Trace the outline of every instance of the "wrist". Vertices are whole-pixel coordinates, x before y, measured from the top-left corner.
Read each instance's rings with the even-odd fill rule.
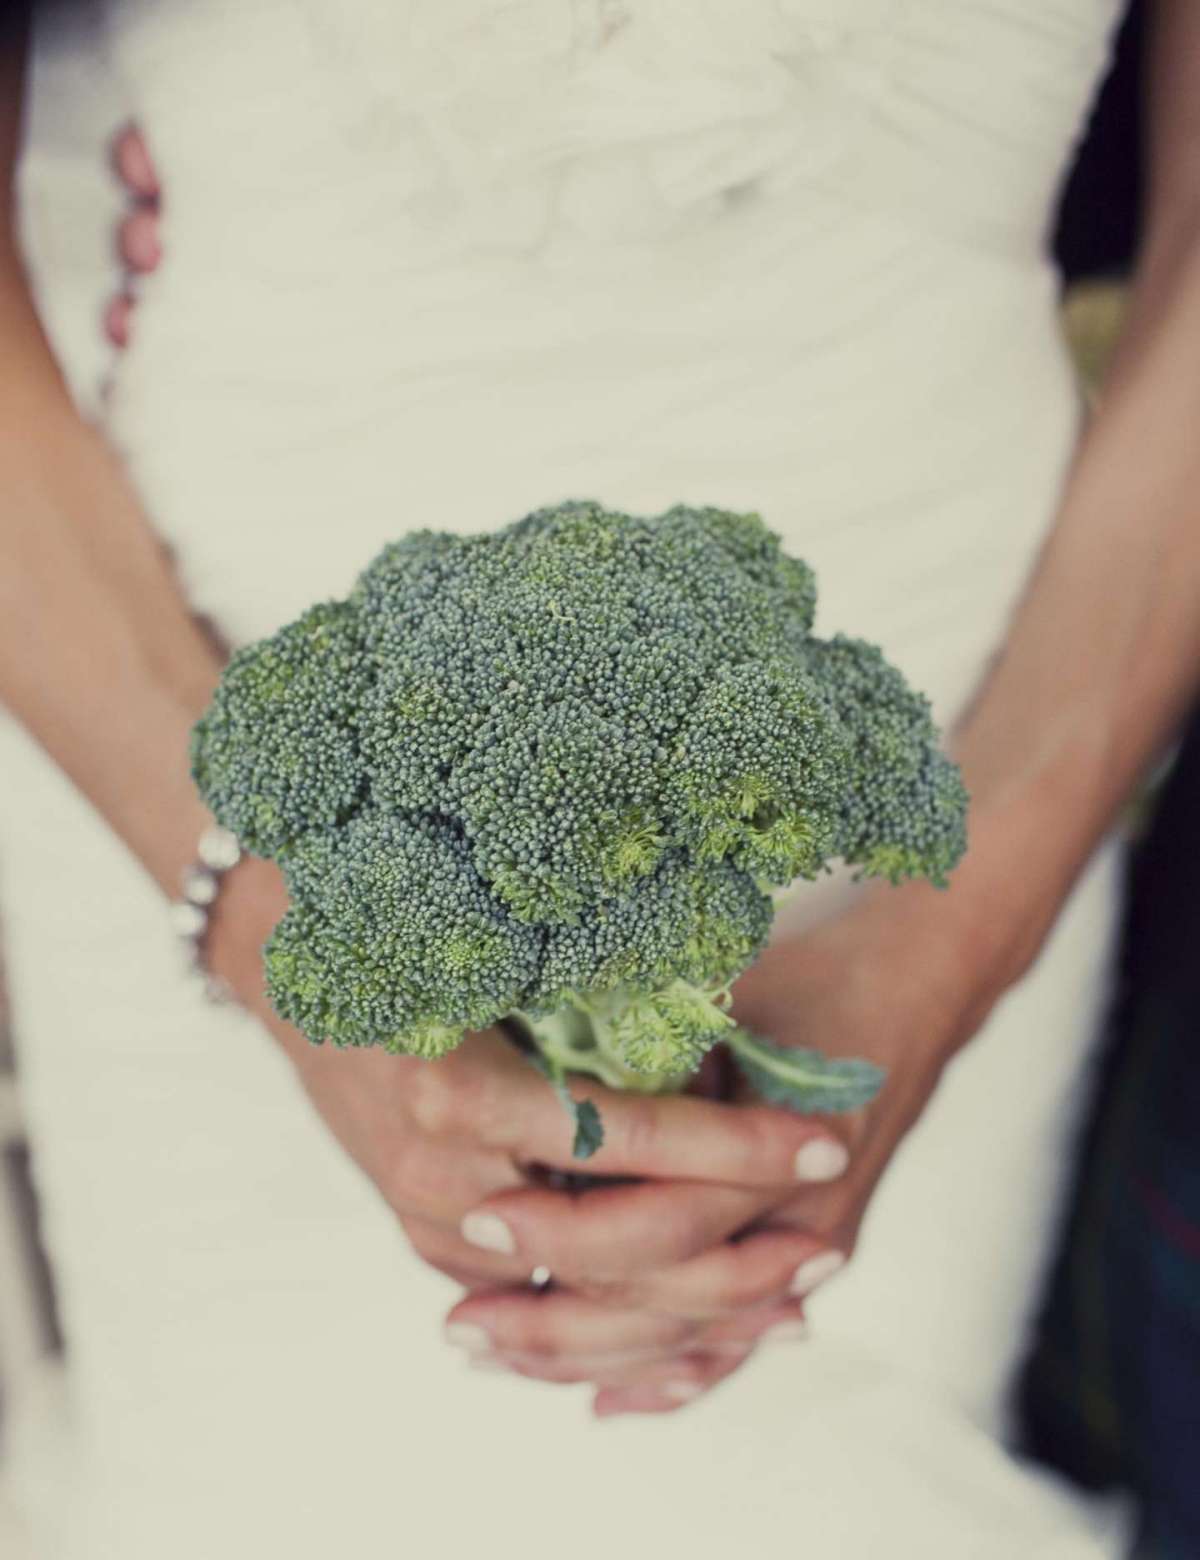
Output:
[[[919,880],[895,886],[875,881],[863,893],[857,934],[870,944],[870,964],[899,992],[911,992],[911,1005],[925,1011],[930,1041],[946,1060],[979,1026],[989,1010],[1034,962],[1061,900],[1037,892],[1020,878],[1020,860],[1009,863],[1006,882],[987,851],[981,847],[976,856],[970,849],[944,889]]]
[[[224,876],[213,907],[205,940],[205,961],[211,973],[226,983],[240,1004],[259,1015],[270,1011],[265,992],[261,949],[288,906],[288,896],[281,873],[273,864],[247,855]]]
[[[988,921],[970,889],[960,878],[960,865],[947,888],[936,888],[922,880],[895,886],[876,880],[866,888],[861,906],[863,932],[872,945],[874,961],[885,966],[907,985],[906,973],[924,988],[939,991],[943,1005],[957,1008],[985,995],[994,999],[1003,988],[1006,962],[995,926]]]
[[[970,821],[968,850],[944,894],[946,912],[955,922],[957,940],[969,965],[977,972],[979,982],[998,996],[1022,979],[1034,963],[1076,879],[1105,830],[1104,817],[1081,796],[1065,797],[1049,787],[1035,795],[1017,793],[978,804]]]
[[[215,903],[206,940],[206,962],[211,973],[226,984],[239,1005],[262,1023],[307,1082],[314,1068],[320,1067],[329,1048],[312,1045],[299,1031],[279,1018],[266,997],[262,953],[264,945],[290,902],[282,875],[272,863],[246,855],[226,875]]]
[[[1003,852],[978,829],[977,838],[943,890],[921,881],[895,887],[877,882],[866,891],[862,906],[872,947],[872,960],[898,992],[911,992],[911,1006],[924,1012],[928,1042],[943,1065],[978,1031],[990,1010],[1034,963],[1070,885],[1068,878],[1060,889],[1053,879],[1035,880],[1021,851]]]

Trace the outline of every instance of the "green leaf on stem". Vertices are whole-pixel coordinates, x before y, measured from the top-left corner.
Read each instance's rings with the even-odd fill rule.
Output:
[[[578,1159],[589,1158],[603,1145],[604,1131],[599,1111],[593,1102],[587,1100],[575,1101],[567,1094],[567,1100],[573,1109],[576,1130],[573,1145],[573,1156]]]
[[[852,1111],[870,1102],[881,1089],[885,1076],[884,1070],[862,1058],[830,1058],[815,1050],[782,1046],[739,1028],[725,1039],[748,1083],[769,1102],[809,1115]]]
[[[588,1159],[604,1144],[603,1124],[598,1108],[591,1100],[577,1100],[571,1095],[563,1069],[541,1052],[533,1051],[526,1053],[528,1060],[550,1083],[574,1124],[573,1157],[582,1160]]]

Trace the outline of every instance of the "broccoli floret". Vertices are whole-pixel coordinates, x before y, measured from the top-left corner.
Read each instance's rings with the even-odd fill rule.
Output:
[[[482,730],[477,744],[447,782],[481,873],[518,918],[536,923],[574,922],[588,905],[610,898],[616,888],[651,871],[666,844],[663,821],[655,813],[661,787],[656,747],[648,737],[630,736],[620,722],[597,715],[587,702],[575,698],[544,706],[537,695],[533,701],[519,700],[517,718],[506,701]]]
[[[965,793],[956,768],[941,754],[927,704],[869,644],[813,638],[814,578],[755,514],[677,505],[655,518],[632,517],[582,499],[538,510],[498,532],[467,537],[418,531],[383,549],[345,602],[315,607],[271,638],[237,653],[193,738],[193,775],[215,815],[250,848],[283,866],[293,903],[265,950],[269,993],[278,1011],[314,1039],[439,1056],[470,1030],[506,1019],[519,1026],[560,1089],[569,1069],[641,1089],[676,1087],[722,1036],[750,1066],[752,1043],[725,1013],[729,986],[762,949],[772,924],[771,886],[818,875],[837,857],[895,881],[921,874],[941,883],[964,849]],[[762,1076],[799,1076],[762,1052]],[[580,1115],[580,1136],[594,1146],[595,1122]],[[809,1094],[821,1060],[805,1058]],[[850,1097],[843,1082],[819,1098]]]
[[[573,924],[548,927],[538,981],[524,1006],[543,1012],[562,1006],[577,995],[592,996],[620,985],[627,990],[653,991],[680,977],[699,987],[726,988],[761,952],[772,924],[773,902],[748,875],[723,862],[696,862],[687,852],[669,852],[650,875],[614,898],[596,901]]]
[[[807,563],[784,554],[779,537],[768,528],[757,513],[735,513],[710,507],[697,509],[677,504],[662,517],[665,526],[678,528],[687,533],[697,533],[716,542],[738,566],[742,574],[766,591],[782,615],[781,626],[801,639],[809,634],[814,622],[817,593],[815,575]]]
[[[312,826],[332,826],[349,818],[365,794],[365,768],[359,749],[359,712],[373,673],[363,648],[361,614],[345,603],[317,604],[271,638],[238,651],[227,666],[210,707],[194,729],[191,746],[192,772],[198,788],[218,820],[248,849],[270,859]]]
[[[274,932],[265,954],[268,993],[277,1011],[317,1040],[327,1038],[344,1045],[379,1045],[427,1056],[439,1054],[458,1043],[465,1029],[483,1027],[517,1002],[539,970],[543,933],[504,914],[474,868],[460,832],[451,825],[423,817],[384,813],[369,807],[340,830],[316,830],[296,842],[283,864],[294,904]]]
[[[833,701],[851,742],[851,770],[839,798],[836,853],[868,874],[886,877],[894,883],[922,876],[941,886],[964,852],[967,794],[958,768],[940,751],[928,700],[908,686],[900,672],[871,644],[838,636],[827,642],[811,641],[804,658]]]
[[[819,678],[808,677],[793,661],[749,662],[719,668],[697,702],[673,752],[677,767],[669,783],[672,823],[680,838],[702,859],[724,859],[770,883],[785,884],[797,877],[813,877],[825,866],[836,845],[836,809],[848,782],[850,749],[847,734]]]

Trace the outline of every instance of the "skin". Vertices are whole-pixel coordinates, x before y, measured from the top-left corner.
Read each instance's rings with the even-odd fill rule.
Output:
[[[238,869],[224,898],[213,958],[294,1060],[327,1122],[396,1208],[415,1247],[469,1290],[448,1315],[448,1335],[482,1364],[551,1382],[592,1382],[596,1414],[674,1412],[739,1367],[765,1337],[795,1337],[802,1301],[790,1288],[811,1257],[852,1253],[873,1189],[952,1058],[975,1034],[995,1002],[1028,969],[1080,871],[1125,799],[1175,730],[1200,678],[1200,463],[1194,436],[1200,413],[1200,12],[1183,0],[1159,5],[1152,52],[1149,200],[1128,325],[1100,407],[1084,435],[1045,546],[1003,645],[952,741],[972,793],[971,849],[947,893],[916,885],[871,891],[843,915],[770,952],[737,985],[737,1015],[759,1031],[836,1054],[868,1055],[889,1069],[887,1086],[872,1107],[829,1125],[850,1152],[849,1172],[815,1185],[786,1184],[783,1162],[803,1124],[778,1112],[684,1100],[654,1103],[650,1117],[596,1088],[614,1141],[595,1165],[664,1179],[575,1198],[525,1183],[516,1169],[526,1157],[567,1165],[563,1126],[543,1123],[494,1036],[481,1036],[435,1067],[380,1057],[331,1057],[302,1047],[264,1008],[254,949],[283,904],[280,884],[261,863]],[[52,679],[100,648],[78,610],[97,582],[85,575],[54,620],[68,643],[23,698],[24,717],[169,889],[194,836],[162,799],[163,828],[137,830],[104,786],[105,755],[54,737],[65,707],[91,707]],[[127,149],[116,156],[138,203],[121,229],[121,252],[132,271],[157,264],[156,186],[148,156]],[[178,804],[178,746],[197,687],[211,688],[216,658],[174,686],[176,719],[155,730],[153,776]],[[146,665],[171,665],[181,642],[182,603],[160,642],[126,599],[120,604]],[[463,1238],[462,1211],[497,1219],[513,1250],[482,1252]],[[712,1141],[698,1162],[686,1110],[715,1112]],[[60,546],[79,547],[67,494],[56,496]],[[541,1263],[556,1275],[551,1290],[535,1294],[523,1281]],[[8,622],[0,637],[0,689],[15,642]],[[152,710],[165,682],[150,675],[136,693]],[[38,577],[52,605],[70,590],[46,572]]]

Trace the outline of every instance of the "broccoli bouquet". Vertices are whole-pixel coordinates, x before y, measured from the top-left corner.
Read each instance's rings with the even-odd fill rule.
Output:
[[[637,518],[582,500],[539,510],[497,532],[470,536],[418,531],[384,548],[345,600],[315,606],[270,638],[236,652],[192,741],[193,776],[213,813],[249,850],[280,864],[292,902],[264,949],[267,989],[276,1011],[314,1040],[439,1058],[473,1030],[502,1022],[547,1075],[575,1119],[575,1155],[586,1158],[603,1140],[597,1111],[571,1096],[567,1075],[586,1072],[619,1089],[681,1089],[713,1045],[724,1042],[755,1089],[771,1100],[811,1112],[855,1108],[874,1095],[882,1076],[871,1064],[778,1047],[737,1027],[728,1011],[731,984],[763,949],[773,919],[773,889],[822,874],[835,857],[895,882],[920,875],[940,884],[964,850],[966,796],[957,768],[940,752],[928,705],[870,643],[813,637],[815,577],[754,514],[677,505],[655,518]]]

